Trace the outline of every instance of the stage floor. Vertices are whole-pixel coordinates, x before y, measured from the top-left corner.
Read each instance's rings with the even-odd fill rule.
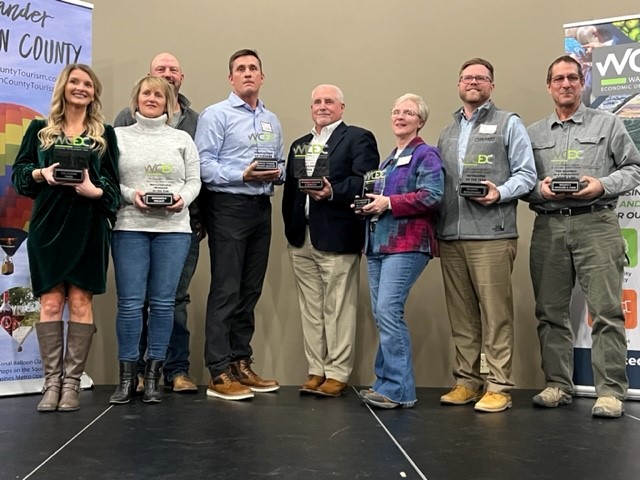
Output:
[[[68,413],[38,413],[35,407],[41,396],[0,398],[0,479],[263,479],[381,479],[478,480],[609,479],[634,480],[640,477],[640,402],[625,402],[626,414],[618,420],[593,419],[590,414],[594,399],[574,398],[573,405],[551,409],[533,408],[530,398],[536,391],[514,390],[514,408],[497,414],[477,414],[470,405],[457,407],[439,406],[440,389],[419,389],[417,405],[412,409],[374,411],[360,402],[354,388],[338,399],[299,395],[296,387],[283,387],[276,393],[258,394],[252,401],[230,402],[206,397],[204,386],[199,393],[189,395],[166,392],[161,404],[147,405],[138,396],[130,405],[108,406],[108,399],[115,386],[99,386],[81,393],[81,411]]]

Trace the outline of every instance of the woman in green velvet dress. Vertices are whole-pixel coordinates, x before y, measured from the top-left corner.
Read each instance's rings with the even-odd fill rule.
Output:
[[[104,124],[100,97],[102,86],[92,69],[84,64],[71,64],[63,69],[55,84],[49,116],[46,120],[34,120],[28,127],[13,166],[12,181],[18,193],[34,199],[27,244],[33,294],[40,297],[40,320],[36,328],[45,376],[44,395],[36,408],[40,411],[73,411],[79,408],[78,396],[80,381],[95,329],[92,312],[92,297],[105,292],[111,229],[120,201],[120,195],[117,163],[118,153],[116,138],[112,127]],[[54,177],[59,158],[73,146],[76,154],[88,157],[88,164],[79,181],[71,183]],[[64,351],[64,328],[62,317],[65,302],[68,308],[67,345]]]

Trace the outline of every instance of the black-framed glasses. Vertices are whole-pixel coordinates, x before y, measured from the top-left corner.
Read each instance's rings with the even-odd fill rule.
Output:
[[[460,82],[466,84],[470,84],[474,82],[474,81],[478,84],[484,84],[492,82],[492,80],[490,77],[483,75],[462,75],[464,76],[460,76]]]
[[[571,74],[567,75],[557,75],[551,78],[551,83],[557,86],[561,85],[564,83],[565,79],[568,80],[571,85],[575,85],[576,84],[580,81],[582,77],[581,77],[577,74]]]

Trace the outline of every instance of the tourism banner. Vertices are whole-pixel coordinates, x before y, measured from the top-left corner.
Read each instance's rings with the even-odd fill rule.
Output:
[[[565,25],[565,52],[578,60],[583,68],[585,83],[582,100],[585,105],[597,109],[611,112],[622,120],[638,148],[640,147],[640,14],[629,16],[569,24]],[[627,357],[627,372],[630,383],[628,398],[640,399],[640,328],[638,324],[638,294],[640,290],[640,267],[638,257],[640,221],[640,186],[620,198],[616,209],[625,243],[627,265],[624,272],[622,305],[624,313],[628,352]],[[578,392],[587,395],[595,395],[593,376],[591,364],[591,321],[581,289],[576,288],[572,304],[572,314],[575,338],[574,360],[575,364],[574,379]]]
[[[11,183],[12,167],[24,132],[33,118],[46,118],[52,96],[54,83],[59,72],[69,63],[91,63],[92,19],[93,5],[80,1],[42,0],[0,2],[0,261],[1,265],[0,284],[0,395],[38,391],[42,384],[42,371],[34,325],[39,315],[39,303],[31,291],[27,250],[29,223],[32,201],[17,194]]]

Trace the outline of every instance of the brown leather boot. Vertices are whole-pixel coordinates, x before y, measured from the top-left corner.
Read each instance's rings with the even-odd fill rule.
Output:
[[[318,387],[325,382],[325,377],[316,375],[310,374],[307,381],[299,388],[299,393],[310,393],[315,394]]]
[[[207,390],[207,396],[215,397],[227,400],[239,400],[250,399],[254,397],[252,389],[240,383],[235,377],[229,365],[225,371],[214,377],[213,376],[209,382]]]
[[[62,321],[49,321],[45,322],[39,322],[35,324],[45,379],[42,392],[43,396],[42,400],[38,403],[37,410],[41,412],[47,412],[56,411],[58,405],[62,380],[63,354],[63,333],[64,327]]]
[[[243,359],[230,363],[231,370],[233,374],[241,384],[249,387],[252,391],[262,393],[275,391],[279,389],[279,383],[275,380],[266,380],[257,375],[251,368],[251,360],[247,359]]]
[[[67,327],[67,342],[64,360],[64,374],[62,384],[62,391],[58,407],[58,411],[74,411],[78,410],[80,405],[78,396],[80,389],[80,381],[96,328],[94,324],[88,324],[69,321]]]
[[[334,379],[329,378],[319,387],[318,387],[315,393],[322,396],[326,396],[335,397],[340,396],[347,386],[347,384]]]

